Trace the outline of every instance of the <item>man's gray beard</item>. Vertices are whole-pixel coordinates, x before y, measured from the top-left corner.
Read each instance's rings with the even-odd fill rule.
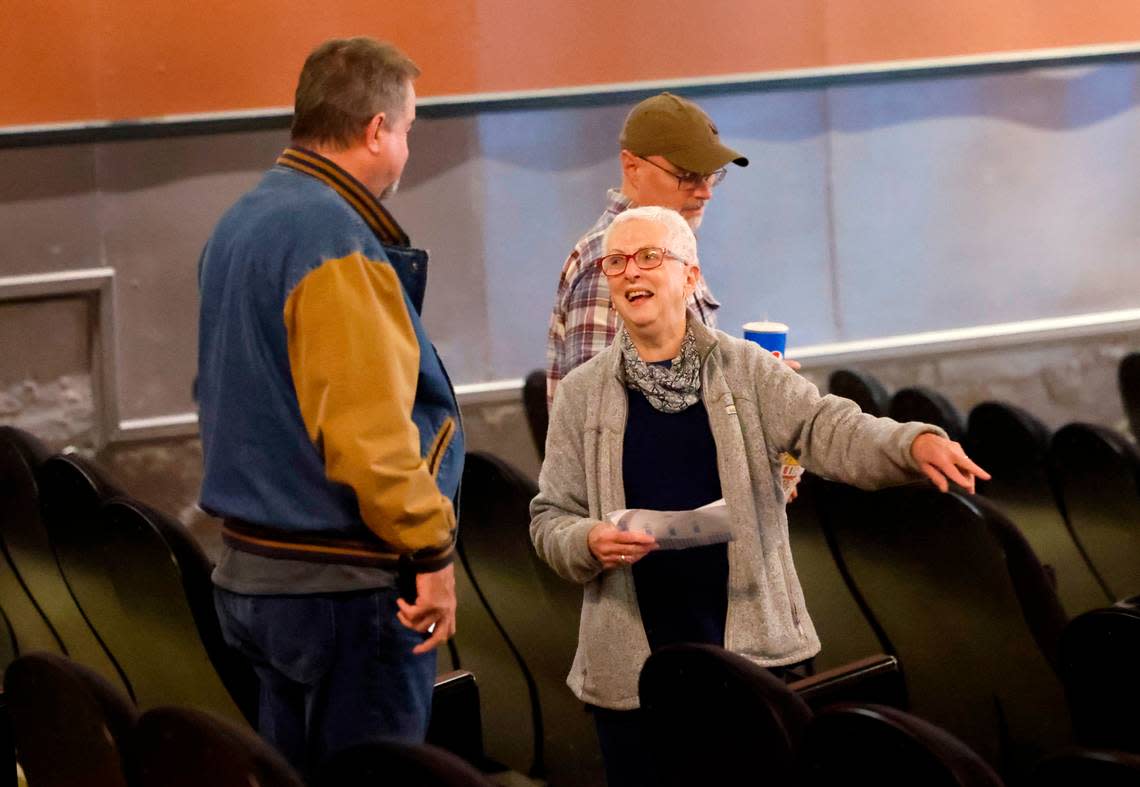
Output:
[[[398,190],[400,181],[396,180],[381,192],[378,198],[380,200],[384,200],[396,194]]]
[[[694,233],[698,230],[702,222],[703,218],[703,212],[693,217],[685,219]]]

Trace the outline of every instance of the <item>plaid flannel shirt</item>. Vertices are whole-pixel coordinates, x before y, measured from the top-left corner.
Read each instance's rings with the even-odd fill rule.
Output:
[[[606,348],[614,340],[620,324],[620,317],[611,304],[609,286],[596,261],[603,255],[603,238],[605,231],[619,213],[633,206],[632,201],[614,188],[608,191],[606,208],[596,223],[577,243],[563,266],[548,332],[547,349],[547,405],[551,406],[557,385],[565,375]],[[702,275],[693,294],[690,309],[710,328],[716,328],[715,310],[721,305],[713,296]]]

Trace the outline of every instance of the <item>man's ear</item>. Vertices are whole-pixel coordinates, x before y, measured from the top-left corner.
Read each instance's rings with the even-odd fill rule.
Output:
[[[620,153],[620,161],[622,170],[623,178],[635,183],[637,175],[639,158],[628,150],[622,149]]]
[[[381,147],[380,142],[380,135],[388,130],[385,126],[385,113],[378,113],[371,118],[365,129],[364,136],[365,143],[369,150],[374,153],[378,153]]]

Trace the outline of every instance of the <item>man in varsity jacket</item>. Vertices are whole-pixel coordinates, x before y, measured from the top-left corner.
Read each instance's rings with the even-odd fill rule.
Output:
[[[454,392],[420,320],[427,261],[379,201],[394,191],[408,156],[407,137],[415,117],[414,64],[395,47],[366,38],[327,41],[308,57],[298,81],[291,143],[257,186],[223,215],[201,256],[198,395],[205,469],[200,505],[224,521],[224,551],[214,573],[216,604],[227,641],[250,659],[261,682],[259,730],[305,773],[334,751],[375,736],[422,740],[426,731],[435,671],[435,649],[455,632],[453,553],[457,526],[453,504],[462,472],[463,442]]]

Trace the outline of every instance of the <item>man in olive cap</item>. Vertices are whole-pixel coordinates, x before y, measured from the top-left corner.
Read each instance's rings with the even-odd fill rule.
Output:
[[[700,224],[706,203],[711,199],[714,187],[724,179],[728,163],[747,167],[748,159],[721,143],[715,124],[697,104],[667,92],[643,100],[629,114],[619,137],[622,180],[620,189],[608,190],[606,208],[592,228],[578,240],[563,267],[549,328],[547,347],[547,405],[551,405],[558,382],[573,369],[608,347],[617,333],[620,319],[610,302],[610,289],[596,262],[602,255],[602,236],[617,214],[634,206],[660,206],[677,210],[695,231]],[[709,328],[715,328],[715,310],[719,307],[702,276],[692,297],[691,309]]]

